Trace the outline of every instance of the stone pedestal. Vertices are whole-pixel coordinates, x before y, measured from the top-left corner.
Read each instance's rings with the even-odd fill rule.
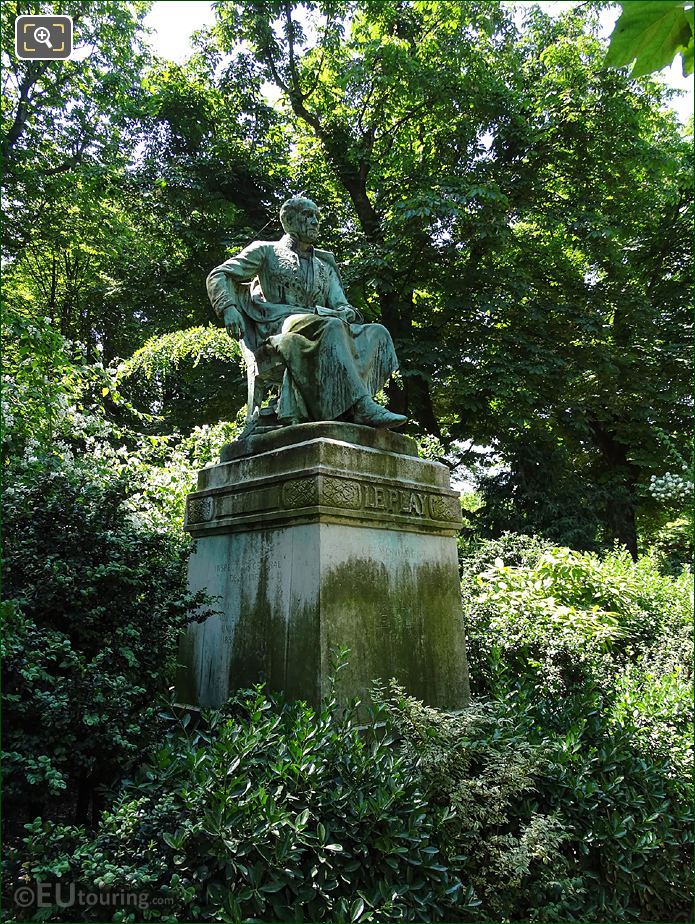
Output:
[[[316,704],[326,692],[331,662],[339,645],[350,648],[349,666],[338,675],[338,696],[365,698],[374,679],[396,678],[412,694],[441,709],[458,709],[468,702],[469,694],[455,537],[462,521],[458,495],[449,488],[448,470],[443,465],[418,459],[414,441],[397,433],[335,422],[303,424],[252,437],[224,447],[221,464],[200,471],[197,490],[188,497],[186,528],[198,541],[189,566],[189,585],[219,598],[216,606],[223,614],[191,626],[182,642],[176,698],[190,705],[217,706],[236,689],[264,680],[269,688]]]

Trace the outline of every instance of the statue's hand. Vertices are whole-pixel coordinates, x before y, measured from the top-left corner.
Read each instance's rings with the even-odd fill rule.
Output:
[[[345,321],[350,324],[354,322],[357,317],[357,313],[355,309],[348,305],[345,305],[341,310],[342,315]]]
[[[328,316],[337,317],[351,324],[357,318],[357,311],[348,305],[344,306],[339,308],[329,308],[322,306],[316,306],[316,312],[321,316]]]
[[[223,319],[228,335],[234,339],[239,340],[243,338],[244,334],[244,322],[243,317],[239,311],[233,307],[228,307],[224,312]]]

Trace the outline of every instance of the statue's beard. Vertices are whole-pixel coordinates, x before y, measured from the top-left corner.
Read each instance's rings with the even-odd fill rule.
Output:
[[[312,243],[318,238],[318,228],[311,229],[303,228],[301,229],[293,229],[289,232],[291,237],[300,242]]]

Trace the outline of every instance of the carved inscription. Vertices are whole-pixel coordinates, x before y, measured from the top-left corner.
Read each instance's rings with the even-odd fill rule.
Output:
[[[212,518],[213,512],[213,498],[210,496],[199,498],[188,498],[187,520],[189,524],[201,523],[206,522]]]
[[[423,516],[426,495],[422,493],[399,489],[385,487],[377,485],[366,485],[365,490],[365,509],[382,510],[394,514],[407,514],[419,516]]]
[[[223,626],[221,633],[221,640],[225,645],[230,646],[233,642],[234,637],[234,633],[232,629]]]
[[[320,505],[347,510],[371,512],[415,519],[420,518],[451,523],[461,523],[460,503],[457,497],[339,477],[322,476],[292,479],[271,488],[237,492],[220,497],[216,508],[213,496],[188,499],[187,523],[191,526],[209,522],[215,514],[222,518],[240,516],[281,509],[289,510]]]
[[[401,613],[395,616],[391,616],[382,612],[377,618],[375,624],[380,635],[392,635],[399,632],[406,634],[416,643],[420,642],[423,632],[422,621],[410,613]]]
[[[388,513],[443,520],[457,520],[461,518],[456,498],[446,496],[432,495],[422,492],[387,487],[376,485],[364,485],[364,508],[384,511]]]

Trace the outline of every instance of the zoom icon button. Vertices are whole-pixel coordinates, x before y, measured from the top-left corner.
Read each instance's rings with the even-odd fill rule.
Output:
[[[69,58],[72,52],[73,42],[73,28],[72,17],[65,15],[21,15],[15,20],[15,47],[17,58],[24,60],[60,60]]]

